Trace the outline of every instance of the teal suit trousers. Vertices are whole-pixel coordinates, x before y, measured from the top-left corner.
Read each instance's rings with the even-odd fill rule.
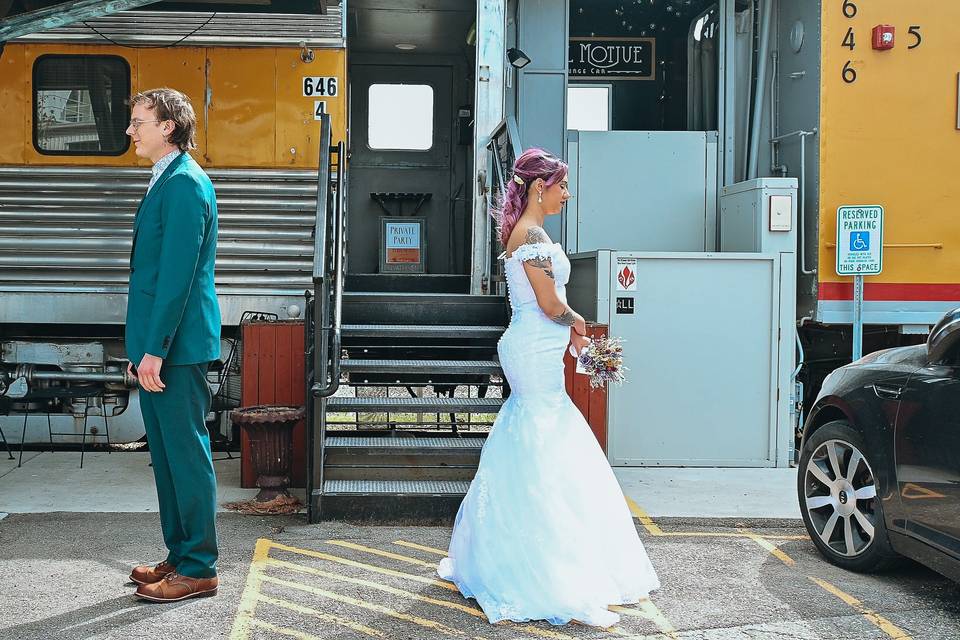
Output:
[[[166,389],[161,393],[140,392],[140,403],[150,449],[158,496],[163,538],[169,553],[166,560],[182,575],[198,578],[215,576],[218,553],[215,521],[217,498],[216,479],[211,455],[210,440],[204,421],[211,404],[210,390],[205,378],[207,363],[200,364],[164,366],[160,374]]]

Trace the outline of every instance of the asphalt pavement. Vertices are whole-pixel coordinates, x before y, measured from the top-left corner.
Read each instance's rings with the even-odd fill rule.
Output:
[[[134,586],[126,581],[131,565],[163,559],[158,516],[154,513],[23,513],[0,518],[0,638],[57,640],[151,638],[311,639],[424,638],[512,639],[517,638],[596,638],[755,639],[883,639],[952,640],[960,637],[960,586],[912,563],[880,576],[853,575],[821,560],[798,520],[651,518],[633,502],[636,526],[664,585],[646,602],[620,609],[621,621],[614,629],[600,629],[574,624],[556,627],[543,623],[489,625],[475,605],[434,574],[451,532],[447,527],[381,527],[331,523],[308,526],[302,516],[248,516],[219,513],[221,588],[217,597],[170,604],[148,604],[133,598]]]

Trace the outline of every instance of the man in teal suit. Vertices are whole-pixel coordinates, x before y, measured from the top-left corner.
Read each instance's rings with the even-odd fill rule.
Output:
[[[126,132],[134,143],[137,155],[154,163],[153,174],[134,221],[125,335],[126,352],[141,389],[140,404],[155,475],[163,537],[169,555],[159,565],[135,567],[129,579],[138,584],[136,596],[152,601],[167,602],[217,594],[216,482],[205,419],[212,401],[206,379],[207,365],[220,355],[220,313],[214,286],[214,268],[218,230],[216,197],[210,179],[187,152],[195,147],[196,117],[188,96],[171,89],[155,89],[132,97],[132,119]]]

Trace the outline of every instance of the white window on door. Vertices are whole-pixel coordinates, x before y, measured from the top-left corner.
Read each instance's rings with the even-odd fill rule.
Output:
[[[428,85],[400,84],[374,84],[369,87],[368,120],[368,144],[371,149],[382,150],[402,150],[425,151],[433,146],[434,102],[433,88]]]
[[[611,85],[568,85],[567,106],[567,130],[598,131],[610,131],[611,95]]]

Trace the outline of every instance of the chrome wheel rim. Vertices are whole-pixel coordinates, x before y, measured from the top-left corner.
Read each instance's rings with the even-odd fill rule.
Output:
[[[838,555],[850,558],[863,554],[873,542],[880,515],[874,475],[866,458],[855,446],[841,440],[829,440],[820,445],[809,459],[804,470],[804,494],[805,508],[810,522],[821,541]]]

